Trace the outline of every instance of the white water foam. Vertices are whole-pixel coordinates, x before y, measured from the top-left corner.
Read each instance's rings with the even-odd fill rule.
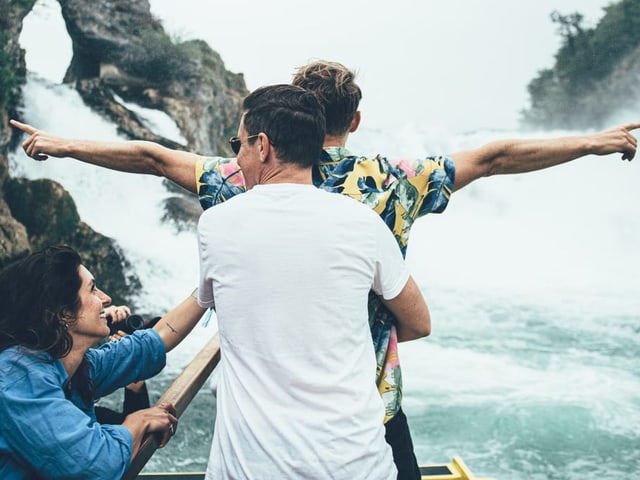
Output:
[[[640,386],[638,358],[640,284],[639,221],[638,160],[626,165],[613,156],[584,158],[572,164],[526,175],[482,179],[454,195],[446,213],[420,219],[413,230],[408,259],[431,305],[434,325],[432,337],[400,346],[406,390],[404,405],[412,425],[419,425],[422,413],[446,406],[446,419],[428,419],[433,425],[414,439],[422,461],[442,461],[455,454],[461,455],[477,474],[513,479],[579,479],[619,478],[638,472],[637,444],[640,419],[638,412]],[[92,227],[118,240],[146,287],[140,301],[150,309],[167,309],[186,296],[197,280],[197,255],[194,232],[177,233],[161,222],[162,202],[167,193],[158,178],[107,171],[63,158],[37,163],[18,152],[11,156],[12,174],[56,179],[73,194],[82,218]],[[115,127],[86,108],[73,89],[58,85],[70,56],[69,42],[54,1],[40,0],[35,7],[47,4],[53,7],[27,17],[22,42],[27,44],[27,65],[31,73],[25,91],[24,121],[68,137],[119,140]],[[349,142],[355,151],[370,154],[381,153],[397,158],[461,151],[498,138],[566,134],[507,131],[478,130],[461,134],[427,123],[396,124],[394,132],[366,127],[366,116],[361,129]],[[208,453],[209,425],[201,421],[181,428],[198,446],[179,453],[188,468],[202,469]],[[197,331],[171,356],[162,380],[175,375],[214,329],[216,325]],[[432,445],[439,440],[438,429],[447,424],[466,424],[468,437],[456,437],[435,454]],[[41,31],[47,31],[47,45],[59,45],[55,54],[37,54]],[[504,429],[485,438],[480,424],[485,417]],[[531,432],[525,428],[533,415],[546,415],[544,428]],[[603,459],[574,441],[582,437],[596,450],[603,450]],[[601,437],[616,440],[613,452],[598,443]],[[451,95],[452,106],[466,116],[457,95]],[[38,28],[28,26],[37,15],[46,17]],[[40,65],[36,58],[54,60],[52,68]],[[372,95],[386,95],[380,90],[370,89]],[[565,458],[561,461],[550,460],[556,454]],[[290,69],[303,61],[291,61]],[[470,410],[478,417],[466,418]]]

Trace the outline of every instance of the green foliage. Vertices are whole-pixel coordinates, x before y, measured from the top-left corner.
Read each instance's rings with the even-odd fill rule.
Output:
[[[547,70],[542,70],[528,86],[531,103],[530,109],[524,112],[523,119],[526,124],[561,128],[584,127],[594,123],[598,117],[604,117],[607,113],[607,102],[602,102],[598,105],[586,101],[586,96],[596,90],[598,83],[606,79],[620,61],[640,45],[640,0],[622,0],[606,7],[604,16],[595,28],[584,28],[583,24],[584,16],[579,13],[564,15],[554,11],[551,16],[552,21],[558,25],[558,32],[562,39],[561,47],[556,54],[554,68]]]
[[[174,43],[164,32],[155,30],[145,30],[140,33],[141,42],[131,45],[122,59],[122,67],[128,74],[147,79],[158,85],[165,85],[176,79],[185,79],[191,77],[194,71],[194,64],[189,60],[194,48],[188,43]]]

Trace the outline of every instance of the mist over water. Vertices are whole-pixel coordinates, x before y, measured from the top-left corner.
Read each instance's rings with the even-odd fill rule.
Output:
[[[423,463],[448,462],[453,455],[460,455],[476,475],[512,480],[623,479],[640,472],[640,359],[640,263],[639,160],[629,163],[610,157],[588,157],[562,166],[530,174],[482,179],[456,193],[444,214],[422,217],[413,228],[407,259],[430,304],[434,331],[429,338],[400,345],[406,394],[403,403],[412,430],[418,459]],[[74,197],[82,219],[95,229],[116,239],[142,280],[144,289],[139,302],[144,311],[161,313],[181,301],[197,283],[197,248],[194,231],[178,233],[162,220],[162,201],[169,195],[159,178],[113,172],[66,159],[35,162],[17,150],[10,159],[12,175],[51,178],[61,183]],[[561,135],[569,132],[524,132],[498,125],[462,131],[428,121],[408,121],[392,131],[367,122],[367,110],[363,127],[350,139],[349,146],[359,153],[411,158],[474,148],[497,138]],[[119,140],[116,127],[88,109],[74,90],[44,72],[28,55],[29,79],[24,91],[25,105],[23,120],[45,130],[76,138]],[[177,436],[151,459],[146,471],[204,470],[216,411],[212,396],[205,387],[182,418]],[[156,399],[216,329],[215,320],[208,327],[200,326],[169,358],[166,370],[148,383]],[[147,112],[161,134],[176,138],[175,125],[155,112]],[[26,20],[23,46],[34,55],[42,41],[28,35],[29,24]],[[55,7],[45,1],[41,15],[55,14]]]

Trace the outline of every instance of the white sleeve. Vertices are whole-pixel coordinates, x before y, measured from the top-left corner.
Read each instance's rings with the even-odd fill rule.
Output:
[[[372,287],[373,291],[387,300],[392,299],[399,295],[409,279],[410,274],[394,236],[381,218],[376,216],[377,221],[375,226],[374,233],[376,240],[376,270]]]
[[[208,227],[213,223],[209,218],[208,209],[200,217],[198,224],[197,234],[199,254],[199,260],[200,272],[198,290],[198,296],[197,300],[199,305],[204,308],[209,308],[214,306],[214,301],[213,286],[210,271],[210,255],[211,251],[210,238],[208,234]]]

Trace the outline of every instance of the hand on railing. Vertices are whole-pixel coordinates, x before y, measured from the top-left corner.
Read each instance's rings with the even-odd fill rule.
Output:
[[[182,372],[160,398],[157,405],[168,404],[175,407],[174,417],[180,417],[196,394],[204,384],[219,361],[220,357],[220,340],[218,333],[207,343],[190,363]],[[170,437],[158,439],[155,435],[149,434],[144,437],[140,448],[134,456],[130,467],[122,478],[124,480],[134,480],[158,447],[164,446]]]

